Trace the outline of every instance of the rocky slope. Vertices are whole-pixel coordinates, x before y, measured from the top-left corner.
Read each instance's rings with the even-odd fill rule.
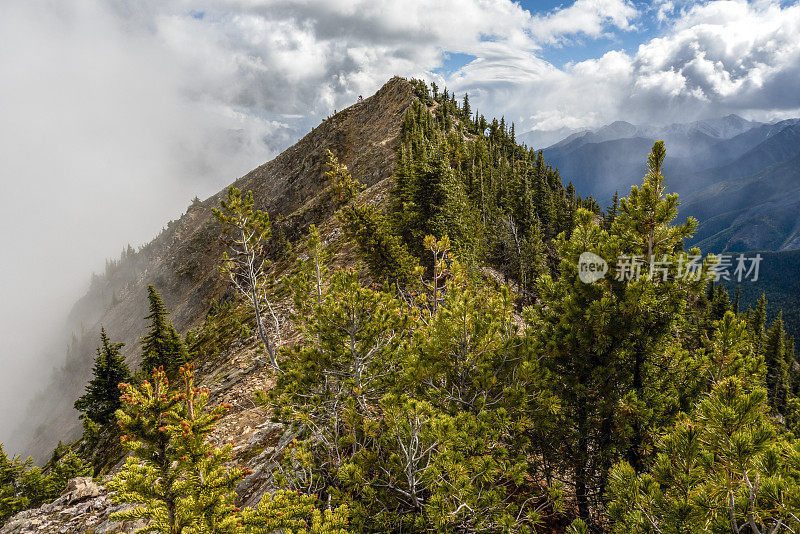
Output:
[[[36,509],[27,510],[18,514],[9,521],[0,531],[5,534],[88,532],[95,534],[134,532],[145,525],[142,521],[123,523],[109,520],[110,514],[123,509],[125,505],[113,505],[105,489],[93,482],[89,477],[70,480],[67,488],[61,496],[53,502]]]
[[[221,190],[217,195],[193,205],[149,244],[136,251],[130,251],[94,280],[88,293],[72,310],[71,325],[82,334],[73,341],[66,365],[55,373],[40,399],[31,408],[30,418],[41,422],[31,438],[27,453],[40,460],[47,457],[59,440],[75,439],[80,433],[79,422],[71,404],[81,393],[89,376],[100,326],[104,326],[112,340],[126,342],[125,354],[131,367],[138,364],[140,336],[144,333],[147,310],[146,285],[153,284],[161,292],[177,328],[183,333],[203,320],[214,300],[227,298],[228,287],[216,268],[223,250],[219,241],[220,229],[211,212],[226,192]],[[326,150],[330,149],[368,189],[364,195],[381,196],[394,169],[402,117],[413,100],[412,85],[400,78],[393,78],[374,95],[326,119],[296,144],[271,161],[257,168],[234,182],[241,190],[253,190],[257,208],[267,210],[274,221],[271,248],[276,250],[300,237],[310,223],[320,226],[328,240],[337,239],[332,200],[322,193],[326,188],[324,169]],[[233,439],[239,448],[244,446],[267,417],[252,408],[252,391],[268,386],[266,375],[250,364],[256,341],[252,338],[236,350],[220,356],[213,364],[206,362],[200,373],[204,383],[214,390],[217,398],[239,404],[220,427],[220,439]]]

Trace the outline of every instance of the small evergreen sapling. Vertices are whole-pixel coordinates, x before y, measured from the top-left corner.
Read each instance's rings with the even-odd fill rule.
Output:
[[[171,466],[178,460],[178,452],[172,423],[180,419],[180,396],[169,391],[169,382],[162,368],[153,369],[152,381],[144,381],[139,387],[129,384],[120,384],[123,406],[117,412],[117,420],[123,432],[122,442],[131,453],[122,469],[108,485],[115,492],[115,501],[136,504],[134,508],[113,515],[114,519],[125,520],[144,518],[151,520],[150,526],[140,532],[158,532],[166,534],[176,534],[191,523],[191,518],[187,517],[182,506],[182,501],[187,498],[187,488],[181,484],[180,472]]]
[[[59,460],[53,462],[49,473],[45,473],[37,466],[33,466],[33,459],[29,458],[23,461],[19,456],[8,457],[0,443],[0,525],[11,516],[25,509],[39,506],[56,498],[64,489],[68,480],[76,477],[92,475],[92,469],[89,464],[70,451]]]
[[[331,183],[332,190],[337,201],[342,204],[345,204],[357,196],[364,186],[357,180],[353,178],[346,165],[340,163],[338,159],[330,150],[326,150],[326,170],[325,175]]]
[[[61,459],[54,464],[47,476],[47,483],[49,491],[48,495],[43,500],[42,502],[56,498],[66,487],[69,480],[78,477],[91,477],[94,473],[93,467],[87,462],[70,449]]]
[[[348,508],[342,507],[321,513],[314,508],[316,498],[294,492],[279,492],[274,496],[267,494],[255,509],[239,510],[233,503],[235,485],[245,476],[245,470],[227,466],[231,459],[232,444],[217,448],[206,439],[228,407],[224,405],[208,408],[209,391],[194,387],[194,374],[191,365],[180,368],[181,386],[179,391],[171,391],[163,369],[155,370],[151,380],[138,387],[128,384],[122,386],[124,406],[116,414],[124,432],[123,441],[131,453],[123,468],[109,484],[117,503],[134,503],[136,507],[113,514],[112,519],[122,521],[144,518],[150,523],[138,532],[158,532],[164,534],[183,534],[308,533],[309,521],[311,534],[347,534]]]

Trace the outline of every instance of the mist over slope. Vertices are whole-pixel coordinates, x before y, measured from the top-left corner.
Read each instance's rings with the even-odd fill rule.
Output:
[[[219,241],[220,229],[212,215],[211,208],[218,206],[223,191],[205,201],[194,204],[178,219],[172,222],[152,241],[139,250],[127,249],[118,262],[110,263],[104,274],[94,278],[87,294],[74,305],[68,325],[80,334],[73,339],[63,366],[54,372],[44,390],[29,407],[23,424],[15,432],[26,445],[24,452],[40,460],[49,454],[58,441],[77,437],[81,426],[71,404],[82,392],[90,373],[101,324],[113,340],[126,343],[124,353],[130,366],[137,366],[140,349],[139,340],[145,329],[147,309],[147,284],[153,284],[161,293],[181,334],[203,319],[214,299],[224,298],[227,285],[220,276],[217,268],[223,249]],[[374,95],[330,117],[279,156],[235,181],[237,187],[254,192],[257,208],[268,211],[274,222],[271,246],[279,248],[288,237],[295,237],[310,224],[322,221],[331,207],[317,194],[325,188],[324,176],[325,150],[333,150],[362,184],[371,185],[392,175],[402,119],[412,100],[412,85],[400,78],[393,78]]]

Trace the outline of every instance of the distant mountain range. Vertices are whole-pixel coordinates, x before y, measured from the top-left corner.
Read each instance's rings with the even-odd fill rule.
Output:
[[[766,295],[771,315],[782,309],[787,329],[796,339],[800,339],[800,172],[800,119],[791,119],[769,124],[749,121],[735,115],[717,119],[670,125],[662,128],[643,127],[619,121],[595,130],[570,133],[561,140],[544,148],[545,160],[559,169],[564,182],[571,181],[580,195],[594,195],[603,207],[608,206],[615,191],[626,197],[631,185],[641,183],[645,170],[646,157],[654,141],[665,140],[668,155],[664,168],[668,190],[680,193],[680,219],[694,215],[701,224],[691,244],[699,246],[703,253],[761,253],[763,257],[759,281],[741,283],[741,309],[752,306],[761,294]],[[536,137],[524,134],[520,137],[531,146],[529,140]],[[736,282],[726,282],[732,295]]]
[[[771,124],[749,121],[734,114],[722,118],[660,127],[644,127],[618,121],[598,129],[574,133],[544,149],[545,159],[560,170],[563,180],[572,182],[578,192],[585,195],[591,194],[606,206],[616,190],[626,196],[631,185],[640,183],[645,171],[645,158],[654,141],[661,139],[666,143],[668,154],[664,169],[669,189],[681,195],[681,216],[695,216],[701,223],[695,242],[707,251],[790,250],[800,249],[800,150],[800,119],[791,119]]]

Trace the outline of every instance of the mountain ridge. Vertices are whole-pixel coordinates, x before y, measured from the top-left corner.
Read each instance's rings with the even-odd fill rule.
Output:
[[[139,358],[139,340],[146,327],[146,285],[152,283],[162,294],[177,329],[183,333],[203,319],[214,300],[224,298],[227,285],[216,269],[224,249],[218,239],[220,229],[211,212],[226,192],[227,188],[191,207],[148,244],[127,255],[104,276],[96,277],[86,295],[74,305],[69,321],[79,334],[70,347],[65,364],[54,372],[42,394],[30,406],[28,419],[40,421],[35,429],[25,431],[29,436],[25,453],[42,462],[60,439],[78,436],[80,429],[77,414],[63,399],[76,399],[81,393],[89,376],[100,325],[104,326],[110,338],[126,344],[124,352],[129,365],[137,365]],[[330,149],[348,166],[353,176],[369,188],[393,174],[402,118],[414,98],[411,83],[395,76],[373,95],[329,117],[284,152],[231,183],[240,189],[253,191],[257,209],[266,210],[274,220],[271,247],[279,247],[287,237],[296,237],[310,224],[320,224],[333,214],[333,203],[319,195],[325,188],[324,175],[325,153]]]

